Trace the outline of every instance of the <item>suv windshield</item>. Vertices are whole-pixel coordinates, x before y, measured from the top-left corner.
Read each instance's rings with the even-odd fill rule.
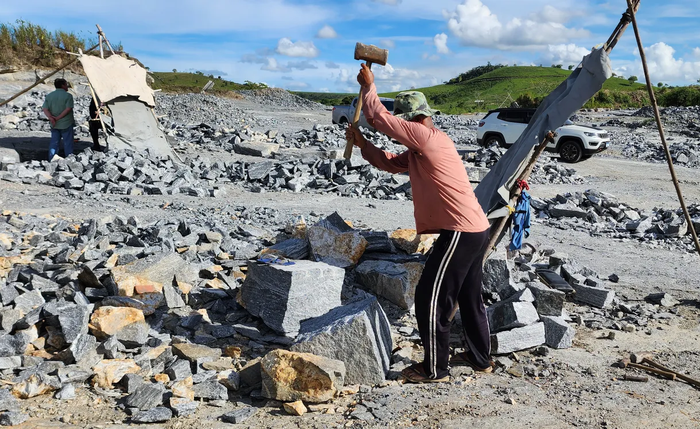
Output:
[[[394,100],[381,100],[381,102],[388,111],[393,113],[394,109]]]

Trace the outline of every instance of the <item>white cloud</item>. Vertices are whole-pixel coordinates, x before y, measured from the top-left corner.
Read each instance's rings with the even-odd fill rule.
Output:
[[[389,5],[397,5],[401,3],[403,1],[401,0],[370,0],[373,2],[377,3],[381,3]]]
[[[700,59],[700,47],[697,47],[693,49],[693,55],[695,58]]]
[[[540,48],[549,44],[564,43],[573,38],[587,37],[591,34],[587,30],[567,28],[563,23],[569,20],[573,15],[550,6],[546,6],[543,10],[525,19],[515,18],[504,24],[499,19],[490,9],[479,0],[466,0],[452,12],[444,11],[443,15],[447,20],[447,26],[451,33],[458,38],[462,45],[503,49],[527,49]]]
[[[557,45],[548,45],[547,50],[543,55],[539,62],[546,66],[553,64],[563,64],[564,66],[573,65],[578,65],[585,55],[589,54],[591,50],[575,45],[577,44],[561,44]]]
[[[295,43],[287,38],[283,38],[278,41],[276,52],[282,55],[293,57],[301,57],[312,58],[317,57],[320,53],[319,51],[312,42],[307,42],[299,41]]]
[[[324,25],[318,32],[316,36],[317,38],[326,39],[330,39],[337,38],[338,36],[337,32],[332,27],[328,25]]]
[[[392,49],[396,47],[396,45],[394,41],[390,39],[383,39],[379,41],[379,46],[386,49]]]
[[[696,61],[686,61],[675,58],[675,49],[667,44],[662,42],[654,44],[650,47],[645,49],[648,63],[650,77],[654,82],[658,81],[667,82],[695,82],[700,76],[700,58]],[[637,65],[637,73],[641,80],[643,76],[641,64]]]
[[[441,54],[449,54],[450,52],[449,48],[447,46],[447,41],[448,37],[445,33],[442,33],[435,35],[433,41],[438,53]]]
[[[340,67],[338,64],[332,61],[328,61],[325,63],[325,67],[329,69],[339,69]]]
[[[271,71],[278,72],[287,71],[279,65],[276,59],[272,57],[267,57],[269,58],[266,58],[267,63],[261,67],[261,70]]]

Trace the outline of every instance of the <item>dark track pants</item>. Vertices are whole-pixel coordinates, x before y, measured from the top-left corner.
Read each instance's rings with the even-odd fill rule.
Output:
[[[459,303],[464,332],[469,350],[468,355],[473,363],[480,368],[488,368],[490,360],[490,334],[486,312],[481,293],[483,272],[482,267],[482,260],[488,244],[489,232],[471,233],[442,230],[434,245],[416,289],[415,298],[415,309],[418,327],[424,348],[424,372],[432,378],[441,378],[448,375],[450,324],[449,318],[456,302]]]

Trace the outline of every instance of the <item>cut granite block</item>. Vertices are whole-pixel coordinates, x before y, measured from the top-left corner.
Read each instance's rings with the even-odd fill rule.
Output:
[[[423,265],[418,263],[399,264],[387,261],[383,261],[370,260],[362,263],[356,268],[358,282],[364,286],[367,290],[377,295],[384,297],[401,308],[407,310],[413,306],[415,297],[415,290],[421,274]]]
[[[346,384],[377,384],[384,380],[391,363],[392,339],[388,320],[382,308],[375,297],[370,296],[362,300],[337,308],[322,316],[304,321],[301,332],[290,350],[326,357],[344,362],[346,367]]]
[[[575,299],[579,302],[600,308],[605,308],[611,305],[615,296],[615,291],[610,290],[599,287],[589,286],[582,284],[572,284],[572,286],[576,292]]]
[[[539,321],[539,317],[537,311],[531,302],[508,302],[504,303],[498,303],[488,308],[487,312],[489,319],[489,325],[492,332],[498,332],[506,330],[530,325]]]
[[[491,335],[491,354],[505,354],[534,347],[545,343],[545,328],[543,322],[539,322],[528,326],[513,329],[508,331],[504,331]]]
[[[563,292],[549,287],[539,282],[530,282],[527,286],[528,288],[533,294],[535,298],[535,307],[541,316],[552,316],[557,317],[561,316],[564,309],[564,303],[566,299],[566,294]]]
[[[543,316],[542,318],[545,328],[545,337],[547,346],[557,349],[561,349],[570,348],[572,345],[576,330],[568,324],[562,317],[555,317]]]
[[[246,279],[241,288],[241,300],[243,305],[253,316],[260,317],[267,326],[280,333],[292,337],[298,334],[301,320],[323,315],[330,310],[341,305],[341,292],[345,274],[344,270],[321,262],[303,261],[296,261],[293,265],[258,264],[254,263],[249,265]]]

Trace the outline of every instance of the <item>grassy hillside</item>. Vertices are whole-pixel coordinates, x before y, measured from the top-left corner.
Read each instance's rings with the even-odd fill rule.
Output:
[[[57,31],[52,32],[41,26],[18,19],[15,23],[0,23],[0,66],[9,68],[38,67],[52,68],[57,67],[73,59],[63,52],[77,53],[79,49],[84,51],[97,44],[97,37],[83,37],[72,32]],[[121,44],[113,44],[115,51],[121,51]],[[77,64],[72,69],[80,68]],[[100,52],[96,50],[93,54]]]
[[[243,84],[232,82],[221,78],[221,76],[205,75],[201,72],[190,73],[173,71],[175,72],[150,72],[154,79],[153,89],[161,89],[167,92],[199,92],[210,80],[214,82],[214,87],[206,92],[212,94],[225,95],[228,93],[239,90],[264,89],[267,85],[254,83],[247,81]]]
[[[454,114],[478,111],[485,111],[500,107],[508,107],[514,100],[523,106],[535,106],[547,95],[569,76],[570,71],[552,67],[527,67],[503,67],[462,82],[416,89],[425,93],[431,105],[445,113]],[[585,107],[640,107],[648,101],[645,84],[631,83],[625,79],[613,77],[604,84],[603,89]],[[343,99],[354,94],[338,94],[298,93],[298,95],[320,102],[331,101],[325,104],[342,104]],[[398,92],[380,94],[383,96],[394,97]]]

